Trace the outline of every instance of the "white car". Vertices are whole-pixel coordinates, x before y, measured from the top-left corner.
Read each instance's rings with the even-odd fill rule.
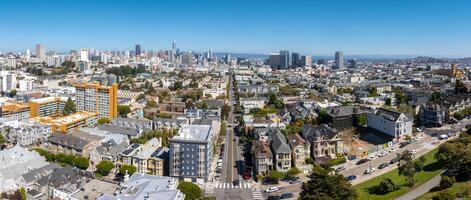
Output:
[[[448,139],[448,135],[444,134],[443,134],[439,136],[440,141],[441,140]]]
[[[266,189],[266,193],[270,193],[275,192],[279,190],[277,187],[271,187]]]
[[[377,158],[377,155],[375,154],[371,154],[369,157],[370,160],[373,160]]]
[[[379,153],[378,156],[381,157],[386,156],[388,154],[387,151],[383,151]]]
[[[415,149],[411,151],[412,154],[416,154],[418,151],[419,150]]]
[[[365,174],[370,174],[376,171],[376,169],[374,168],[369,168],[365,170],[364,173]]]
[[[397,150],[398,150],[398,146],[393,146],[389,151],[389,152],[393,152]]]

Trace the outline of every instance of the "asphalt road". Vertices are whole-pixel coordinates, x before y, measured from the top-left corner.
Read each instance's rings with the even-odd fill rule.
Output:
[[[441,174],[436,176],[427,182],[420,186],[410,191],[404,195],[400,197],[395,199],[396,200],[408,200],[415,199],[421,196],[429,191],[436,186],[439,185],[441,178]]]

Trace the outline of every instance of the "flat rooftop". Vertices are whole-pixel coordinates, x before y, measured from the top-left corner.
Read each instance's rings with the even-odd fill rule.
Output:
[[[211,126],[209,125],[183,125],[179,131],[179,135],[173,137],[172,139],[175,140],[187,140],[200,141],[207,142],[210,136]]]

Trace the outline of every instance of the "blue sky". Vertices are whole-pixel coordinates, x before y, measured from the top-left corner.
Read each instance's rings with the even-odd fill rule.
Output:
[[[217,52],[260,53],[278,52],[281,48],[306,54],[321,55],[332,55],[335,50],[343,50],[345,55],[421,55],[462,57],[471,55],[471,1],[467,0],[323,0],[195,0],[166,1],[84,0],[0,0],[0,51],[24,52],[28,47],[33,51],[35,43],[43,43],[48,50],[64,51],[86,47],[92,47],[105,50],[120,49],[125,50],[132,49],[136,43],[141,44],[143,49],[169,49],[174,39],[182,50],[202,51],[211,48]]]

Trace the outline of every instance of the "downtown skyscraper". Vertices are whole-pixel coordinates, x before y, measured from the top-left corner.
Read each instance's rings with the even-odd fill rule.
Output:
[[[331,68],[334,69],[342,69],[344,65],[343,62],[344,62],[343,57],[343,52],[341,51],[336,51],[335,54],[335,65]]]

